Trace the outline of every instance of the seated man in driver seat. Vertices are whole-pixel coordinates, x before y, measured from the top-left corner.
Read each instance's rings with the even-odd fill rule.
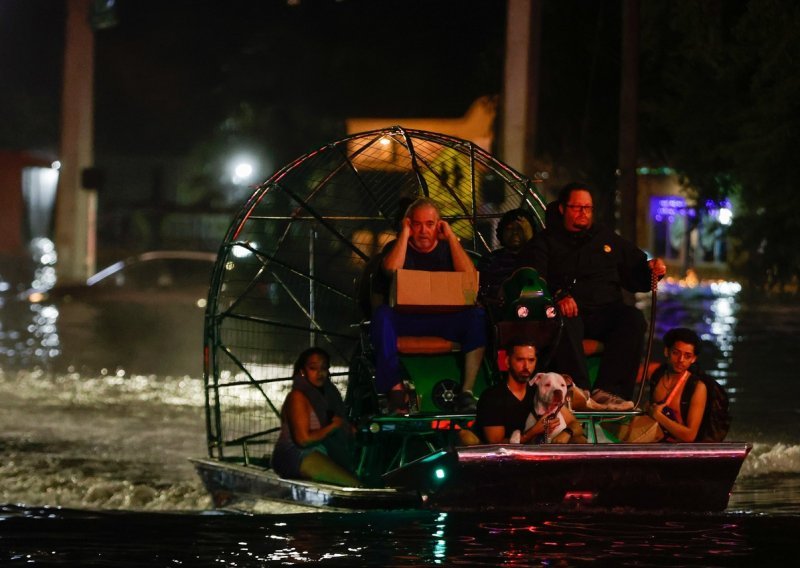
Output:
[[[645,319],[636,307],[625,302],[624,291],[641,292],[650,290],[652,278],[662,278],[666,272],[666,266],[660,258],[648,260],[645,253],[610,229],[594,223],[593,191],[587,184],[575,182],[566,185],[559,191],[558,208],[561,223],[554,222],[523,247],[517,257],[519,267],[533,267],[548,284],[564,319],[564,335],[553,360],[557,370],[569,374],[581,389],[593,388],[592,399],[610,410],[630,410],[634,405],[629,399],[632,395],[644,345]],[[604,343],[604,353],[594,385],[590,384],[583,348],[583,339],[593,339]]]
[[[376,387],[378,392],[387,393],[390,413],[402,413],[407,409],[408,399],[400,380],[400,361],[397,349],[397,338],[402,335],[437,336],[459,343],[464,354],[464,372],[461,391],[456,401],[457,410],[472,412],[477,404],[472,392],[484,354],[487,338],[483,308],[472,307],[453,313],[399,313],[384,303],[375,308],[372,315],[370,336],[376,356]],[[399,269],[438,271],[476,272],[476,268],[447,222],[441,219],[439,211],[434,202],[426,198],[419,198],[410,204],[403,218],[397,239],[387,244],[382,254],[380,273],[388,280]]]

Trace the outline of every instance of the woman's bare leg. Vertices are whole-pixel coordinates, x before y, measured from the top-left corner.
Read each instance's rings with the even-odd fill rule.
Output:
[[[303,478],[342,486],[355,487],[361,486],[360,481],[352,474],[340,466],[324,454],[314,451],[305,457],[302,461],[300,467],[300,472]]]

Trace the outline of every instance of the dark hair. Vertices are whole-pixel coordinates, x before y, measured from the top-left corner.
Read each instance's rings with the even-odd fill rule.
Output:
[[[506,226],[519,219],[523,219],[529,222],[534,234],[538,231],[536,231],[537,226],[534,217],[530,211],[521,208],[517,208],[505,212],[499,220],[496,230],[496,236],[502,243],[502,234]]]
[[[579,190],[588,192],[592,196],[592,200],[594,203],[594,195],[595,193],[591,185],[581,182],[571,182],[560,188],[558,195],[558,203],[565,206],[568,202],[572,193]]]
[[[516,336],[511,338],[506,342],[505,346],[506,354],[510,357],[516,347],[532,347],[538,352],[538,347],[533,339],[529,337],[521,336]]]
[[[303,369],[310,358],[314,355],[318,355],[324,358],[327,363],[330,364],[330,356],[324,349],[317,347],[312,347],[303,351],[298,357],[294,365],[294,370],[293,374],[296,376],[300,374],[301,369]]]
[[[671,348],[677,341],[692,345],[696,355],[700,344],[700,338],[695,332],[687,328],[673,328],[666,333],[663,338],[664,343],[667,348]]]

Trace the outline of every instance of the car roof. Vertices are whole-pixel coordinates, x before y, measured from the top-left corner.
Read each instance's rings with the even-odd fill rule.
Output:
[[[206,261],[213,264],[217,258],[217,254],[212,252],[200,251],[162,250],[160,251],[149,251],[125,258],[110,265],[97,272],[86,280],[87,286],[92,286],[103,279],[129,265],[141,262],[147,262],[157,260],[191,260]]]

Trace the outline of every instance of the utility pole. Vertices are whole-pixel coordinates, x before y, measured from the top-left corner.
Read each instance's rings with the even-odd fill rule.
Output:
[[[502,155],[505,162],[522,173],[531,177],[534,169],[538,115],[539,54],[540,48],[542,0],[507,0],[506,46],[504,81]]]
[[[93,164],[93,101],[94,79],[94,36],[90,24],[92,0],[67,0],[67,15],[65,39],[64,71],[61,116],[61,142],[60,155],[61,167],[56,203],[55,239],[58,255],[58,272],[60,281],[71,282],[83,281],[95,271],[96,255],[96,222],[97,200],[96,192],[82,189],[82,171]]]
[[[617,195],[619,199],[619,227],[621,235],[635,243],[640,242],[637,235],[638,193],[637,175],[638,141],[638,74],[639,52],[639,0],[622,0],[622,24],[620,97]]]

